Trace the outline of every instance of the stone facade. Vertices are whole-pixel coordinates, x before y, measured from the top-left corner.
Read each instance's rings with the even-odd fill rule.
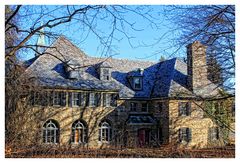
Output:
[[[60,131],[59,146],[69,146],[76,147],[76,146],[92,148],[115,147],[157,147],[168,144],[175,144],[176,146],[188,148],[202,148],[216,146],[223,146],[224,144],[221,139],[217,140],[212,145],[209,139],[209,129],[213,127],[217,127],[209,117],[204,117],[204,112],[201,108],[203,102],[199,101],[191,101],[191,113],[187,116],[179,116],[179,103],[188,102],[190,100],[160,100],[148,101],[126,100],[118,100],[118,105],[116,108],[112,107],[84,107],[80,108],[65,106],[67,107],[46,107],[36,106],[31,108],[29,117],[30,121],[26,125],[26,130],[33,129],[31,134],[27,134],[29,143],[35,142],[37,144],[47,146],[43,142],[42,133],[43,135],[43,130],[42,130],[44,123],[50,119],[55,120],[59,125]],[[87,135],[88,138],[86,143],[81,143],[79,144],[71,142],[72,127],[73,123],[78,120],[81,120],[86,122],[88,130]],[[111,123],[112,135],[111,141],[102,143],[102,142],[98,140],[99,134],[99,125],[103,120],[107,120]],[[152,115],[155,119],[156,123],[152,124],[130,124],[126,123],[130,115],[137,115],[135,114],[143,115],[141,114]],[[191,128],[191,141],[186,143],[179,143],[179,128]],[[149,107],[147,112],[142,113],[140,107],[138,107],[136,112],[132,112],[130,109],[130,102],[136,102],[139,106],[143,103],[148,102]],[[140,144],[139,131],[140,133],[142,129],[149,134],[145,143]],[[159,103],[163,104],[160,109]],[[154,139],[150,138],[154,136]],[[153,135],[153,130],[155,135]]]

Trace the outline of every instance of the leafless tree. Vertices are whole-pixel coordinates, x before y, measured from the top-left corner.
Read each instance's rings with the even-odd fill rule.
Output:
[[[13,5],[11,6],[5,6],[5,33],[6,37],[5,44],[5,60],[6,66],[5,89],[5,99],[6,103],[5,108],[6,124],[5,122],[6,145],[12,148],[21,145],[21,141],[25,136],[28,131],[23,128],[24,124],[29,122],[29,117],[27,115],[29,111],[29,104],[31,96],[31,92],[38,92],[41,94],[45,94],[41,87],[37,85],[36,80],[27,76],[24,76],[25,67],[23,63],[19,61],[18,54],[32,52],[38,55],[43,55],[46,53],[40,53],[36,48],[55,48],[48,45],[38,45],[35,43],[38,35],[42,34],[42,30],[44,29],[44,35],[51,41],[62,34],[60,32],[56,32],[57,27],[64,25],[69,26],[74,25],[78,27],[79,34],[82,42],[91,34],[95,35],[99,40],[102,50],[102,54],[110,58],[113,45],[112,46],[113,41],[118,41],[122,38],[116,38],[116,33],[121,34],[121,36],[126,38],[131,46],[135,46],[132,43],[133,36],[131,35],[131,31],[141,31],[142,29],[137,28],[134,21],[125,19],[125,14],[131,14],[136,15],[148,21],[151,26],[157,26],[152,15],[150,14],[151,10],[148,6],[122,6],[118,5],[114,6],[98,5],[65,6],[33,6]],[[102,23],[108,24],[105,31],[101,31],[100,27]],[[62,60],[53,54],[48,54],[60,60]],[[23,124],[20,126],[15,124]]]
[[[235,83],[235,5],[196,5],[192,6],[167,6],[165,9],[167,19],[177,25],[170,30],[171,32],[175,33],[176,39],[171,42],[179,49],[196,40],[201,41],[204,45],[208,46],[208,65],[210,68],[209,74],[214,78],[216,78],[216,69],[220,70],[217,74],[221,74],[223,81],[223,86],[225,89],[234,93]],[[217,63],[213,66],[213,57]],[[217,66],[219,67],[217,68],[212,68]],[[214,69],[214,71],[210,71]]]
[[[12,29],[17,32],[17,35],[20,36],[18,42],[10,46],[6,46],[6,50],[8,50],[5,56],[6,60],[7,60],[17,52],[21,49],[29,49],[34,50],[37,46],[30,41],[34,36],[40,34],[40,30],[44,28],[45,32],[43,33],[48,37],[53,37],[57,35],[61,35],[61,33],[54,32],[55,28],[64,24],[68,26],[73,25],[78,27],[78,34],[83,42],[90,34],[94,34],[98,38],[101,45],[103,45],[102,50],[102,54],[108,54],[111,50],[113,40],[117,41],[121,39],[116,37],[116,33],[120,34],[127,39],[130,45],[134,46],[131,40],[135,37],[131,35],[131,31],[140,31],[144,29],[138,29],[135,21],[129,20],[125,18],[126,14],[131,14],[139,16],[148,21],[149,25],[153,26],[158,27],[154,17],[151,14],[151,9],[147,6],[122,6],[118,5],[114,6],[98,5],[85,5],[81,6],[56,6],[52,7],[46,6],[9,6],[14,11],[5,19],[5,33]],[[104,31],[99,27],[101,23],[106,23],[106,30]],[[19,21],[16,23],[10,21],[17,16]],[[26,21],[30,21],[27,24]]]
[[[46,6],[6,6],[5,19],[5,31],[6,39],[5,46],[6,76],[5,84],[6,104],[5,108],[6,118],[6,144],[16,146],[20,144],[21,139],[28,132],[15,124],[21,124],[28,123],[28,117],[23,116],[29,111],[28,104],[29,95],[32,91],[44,93],[40,87],[35,83],[35,79],[22,76],[25,68],[21,62],[19,62],[16,56],[26,50],[31,51],[40,55],[45,55],[38,52],[36,49],[41,46],[35,44],[36,40],[36,36],[38,36],[43,28],[45,30],[44,34],[50,40],[54,39],[62,33],[55,31],[58,27],[64,24],[69,26],[74,25],[78,26],[80,32],[81,41],[84,41],[90,34],[94,34],[99,40],[102,50],[102,54],[107,56],[111,55],[113,41],[117,41],[121,39],[115,37],[117,33],[128,40],[129,44],[133,47],[132,39],[135,38],[131,35],[131,31],[142,31],[134,24],[136,23],[125,18],[126,14],[130,14],[137,15],[148,21],[150,26],[158,27],[156,20],[151,14],[151,9],[147,6],[120,6],[92,5],[70,6],[56,6],[52,7]],[[223,30],[216,31],[207,39],[203,39],[207,45],[213,45],[215,51],[220,51],[218,60],[224,62],[225,70],[226,75],[230,71],[230,76],[235,67],[234,54],[234,44],[232,41],[234,33],[229,32],[219,33]],[[226,7],[226,9],[214,5],[212,10],[220,13],[215,16],[209,16],[199,22],[210,22],[204,32],[209,33],[208,29],[213,25],[217,27],[224,23],[234,27],[234,22],[232,22],[232,16],[230,20],[221,14],[226,12],[226,15],[236,15],[231,13],[234,8],[231,6]],[[98,28],[101,23],[109,24],[105,31],[101,31],[101,28]],[[225,55],[221,50],[222,46],[226,48],[226,52],[231,54],[232,58]],[[194,33],[194,37],[197,33],[199,37],[205,38],[201,32]],[[186,41],[190,42],[195,39],[192,36]],[[186,42],[180,42],[182,45],[186,45]],[[229,20],[232,24],[225,23]],[[191,12],[197,12],[193,8]],[[19,107],[18,111],[16,113],[16,107]],[[222,44],[221,39],[225,39]],[[63,153],[68,150],[63,149]],[[205,11],[202,7],[201,12]],[[49,48],[48,44],[47,46],[43,48]],[[221,36],[219,40],[217,36]],[[220,60],[224,58],[226,60]]]

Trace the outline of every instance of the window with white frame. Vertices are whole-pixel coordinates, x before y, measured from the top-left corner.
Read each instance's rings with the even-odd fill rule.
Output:
[[[74,122],[72,126],[72,143],[76,143],[79,144],[83,143],[87,143],[87,127],[86,123],[81,120],[78,120]]]
[[[100,106],[101,104],[101,93],[95,93],[91,92],[93,93],[88,93],[88,106],[93,107]]]
[[[106,121],[102,121],[104,122],[100,123],[99,128],[99,141],[103,142],[107,142],[111,141],[112,133],[111,125],[107,122]]]
[[[209,140],[212,141],[219,140],[219,128],[217,127],[212,127],[210,128],[209,129]]]
[[[53,94],[53,106],[66,106],[66,92],[54,91]]]
[[[142,77],[133,77],[133,89],[137,90],[141,90],[142,88]]]
[[[117,106],[117,94],[113,93],[104,93],[103,96],[103,106],[110,107],[110,106],[114,107]]]
[[[72,106],[74,107],[75,106],[76,107],[80,105],[80,101],[79,97],[80,93],[76,92],[72,92],[72,100],[71,98],[72,102]]]
[[[95,93],[89,93],[89,106],[92,106],[90,107],[95,106]]]
[[[179,116],[190,116],[191,114],[191,103],[189,102],[179,102],[178,105],[179,112]]]
[[[54,143],[52,144],[59,143],[59,126],[57,122],[53,120],[48,120],[43,126],[43,142],[46,143],[50,143],[48,144]]]
[[[179,131],[179,142],[182,143],[187,143],[191,141],[192,137],[192,133],[190,128],[180,128]]]
[[[61,97],[60,92],[53,92],[53,105],[60,106],[61,104]]]
[[[103,106],[109,107],[110,105],[110,94],[106,93],[104,93],[103,96]]]
[[[68,93],[68,97],[69,103],[67,104],[71,107],[75,107],[84,106],[85,104],[85,92],[70,92]]]

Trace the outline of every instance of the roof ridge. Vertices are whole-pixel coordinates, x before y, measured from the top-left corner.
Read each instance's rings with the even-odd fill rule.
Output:
[[[125,58],[119,58],[105,57],[100,57],[90,56],[86,55],[90,58],[100,59],[104,59],[109,60],[107,59],[116,60],[123,60],[127,61],[140,62],[156,63],[157,63],[159,62],[149,61],[144,61],[131,59]]]

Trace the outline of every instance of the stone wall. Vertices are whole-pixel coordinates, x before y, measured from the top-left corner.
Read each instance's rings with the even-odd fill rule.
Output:
[[[191,101],[191,114],[188,116],[179,116],[178,113],[178,103],[181,102],[188,102],[185,100],[170,100],[169,103],[169,128],[170,142],[174,142],[178,143],[178,130],[181,128],[190,128],[192,132],[192,140],[187,144],[183,146],[191,148],[193,147],[198,148],[208,147],[209,143],[208,136],[209,129],[210,127],[214,127],[216,126],[210,118],[204,118],[204,113],[201,107],[204,107],[202,102],[200,101]],[[219,141],[219,144],[215,144],[218,146],[221,145]]]

